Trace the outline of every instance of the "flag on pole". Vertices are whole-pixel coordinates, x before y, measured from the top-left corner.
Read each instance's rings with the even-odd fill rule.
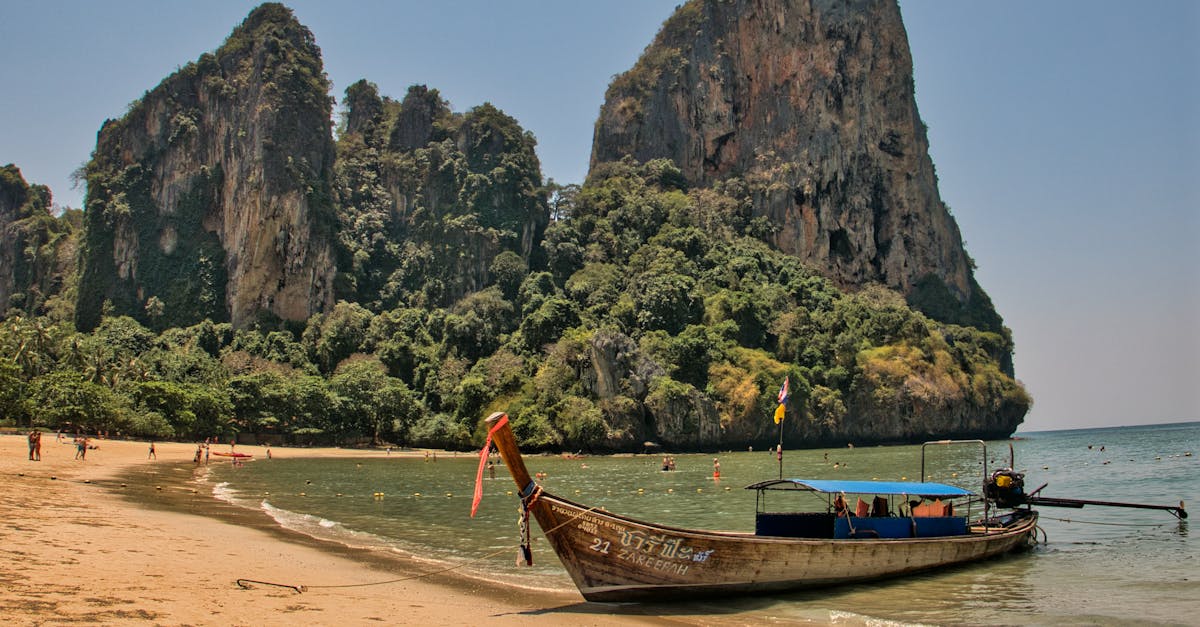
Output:
[[[774,421],[776,424],[780,424],[784,417],[785,407],[789,394],[789,377],[785,377],[785,380],[782,385],[777,396],[778,406],[774,414]]]

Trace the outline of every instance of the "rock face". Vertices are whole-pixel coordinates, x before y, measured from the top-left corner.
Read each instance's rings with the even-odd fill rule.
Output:
[[[891,0],[692,0],[676,10],[633,68],[611,82],[595,131],[591,167],[630,156],[640,162],[666,157],[676,163],[692,186],[707,186],[736,176],[746,183],[756,217],[766,217],[772,228],[761,236],[781,250],[805,260],[843,286],[854,287],[877,281],[907,294],[913,305],[938,318],[999,329],[1000,322],[975,282],[956,222],[940,199],[925,130],[915,103],[910,50],[897,3]],[[955,312],[932,312],[925,301],[948,295],[961,307],[975,307],[975,318]]]
[[[589,341],[577,375],[588,394],[596,400],[610,426],[607,446],[613,450],[638,451],[648,439],[671,450],[727,450],[747,447],[770,448],[777,440],[780,428],[769,419],[756,419],[773,411],[755,412],[755,420],[724,421],[713,398],[691,385],[670,380],[663,368],[647,357],[631,338],[613,330],[598,330]],[[1027,398],[1022,394],[1007,394],[995,388],[978,399],[966,398],[972,391],[932,393],[933,386],[949,387],[944,376],[928,372],[904,374],[886,381],[869,372],[847,397],[847,411],[835,421],[817,420],[811,408],[794,395],[781,429],[788,442],[802,442],[806,446],[843,446],[848,444],[918,443],[938,439],[1003,439],[1011,436],[1029,409]],[[1017,385],[1005,377],[996,377],[985,384],[990,386]]]
[[[22,261],[23,238],[15,227],[15,223],[25,216],[30,188],[15,165],[9,164],[0,171],[0,307],[7,311],[13,295],[20,292],[17,274],[17,267]]]
[[[462,113],[454,113],[436,89],[414,84],[400,102],[379,96],[377,88],[364,80],[346,88],[346,131],[339,136],[336,175],[340,217],[339,240],[342,259],[339,296],[378,309],[399,306],[451,305],[468,294],[482,290],[496,281],[493,265],[505,253],[519,257],[522,274],[538,261],[541,239],[550,219],[533,137],[509,116],[487,102]]]
[[[87,231],[76,325],[85,330],[96,326],[106,301],[112,313],[131,315],[158,327],[187,325],[208,318],[244,325],[262,314],[299,321],[332,305],[335,268],[331,241],[334,222],[331,193],[333,149],[327,81],[313,36],[283,5],[266,4],[254,10],[215,54],[208,54],[169,77],[135,104],[124,118],[103,124],[92,161],[88,164]]]
[[[48,300],[60,294],[67,276],[74,266],[78,226],[78,210],[56,219],[50,212],[51,202],[50,190],[44,185],[29,185],[15,165],[9,164],[0,168],[0,316],[14,309],[33,315],[44,314]]]

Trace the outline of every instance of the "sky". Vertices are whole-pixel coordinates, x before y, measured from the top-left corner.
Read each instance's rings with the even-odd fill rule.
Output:
[[[902,0],[901,8],[912,51],[918,109],[926,124],[942,197],[958,222],[977,277],[1015,337],[1015,373],[1035,399],[1021,432],[1200,420],[1200,5],[1189,0],[1137,3],[1097,0],[981,2]],[[398,100],[412,83],[437,88],[457,112],[491,101],[536,136],[544,175],[560,183],[581,183],[587,171],[593,128],[609,80],[632,65],[680,0],[526,1],[447,0],[438,2],[293,0],[285,3],[314,34],[339,104],[348,85],[364,77]],[[103,120],[122,116],[129,105],[166,76],[219,45],[258,3],[239,0],[110,0],[0,0],[0,164],[15,163],[29,182],[49,185],[59,206],[82,207],[83,189],[72,189],[71,173],[87,161]]]

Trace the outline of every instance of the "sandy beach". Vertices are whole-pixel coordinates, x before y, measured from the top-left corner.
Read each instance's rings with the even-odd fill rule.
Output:
[[[43,433],[42,461],[29,461],[26,437],[0,434],[0,481],[0,620],[12,624],[47,625],[73,623],[118,624],[271,625],[294,624],[696,624],[705,618],[685,613],[667,618],[636,607],[586,603],[575,591],[533,592],[457,577],[453,573],[427,574],[429,566],[318,541],[278,527],[266,516],[214,500],[206,484],[194,481],[194,444],[157,442],[155,459],[148,459],[148,442],[95,440],[84,461],[75,460],[76,446]],[[372,456],[386,453],[368,450],[274,448],[274,456]],[[305,591],[256,584],[244,589],[235,582],[238,578],[307,586]],[[263,456],[262,447],[239,446],[238,451]]]

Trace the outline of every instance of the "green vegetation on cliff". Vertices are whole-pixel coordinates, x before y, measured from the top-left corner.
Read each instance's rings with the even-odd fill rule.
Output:
[[[76,312],[78,328],[92,330],[106,313],[130,316],[157,330],[190,325],[206,319],[225,321],[258,314],[271,315],[270,303],[283,287],[285,276],[262,277],[247,265],[272,255],[279,271],[314,262],[296,257],[295,242],[327,241],[334,230],[329,85],[313,35],[281,4],[267,3],[254,10],[220,48],[177,71],[132,104],[124,118],[105,121],[85,172],[87,184],[86,232],[81,253],[81,279]],[[284,209],[303,214],[278,222]],[[264,233],[247,233],[247,223],[263,229]],[[311,285],[312,273],[300,272]]]
[[[488,103],[454,115],[436,90],[414,85],[401,103],[380,97],[375,86],[362,80],[347,88],[345,125],[339,139],[336,179],[340,199],[339,264],[339,296],[377,310],[399,306],[445,306],[489,284],[496,272],[509,276],[505,283],[512,289],[529,261],[536,263],[540,252],[535,246],[550,219],[533,137],[514,120]]]
[[[16,166],[9,164],[0,168],[0,312],[15,314],[27,312],[61,317],[72,309],[75,285],[74,265],[83,214],[77,210],[65,210],[59,217],[51,214],[52,192],[44,185],[28,184]]]
[[[336,144],[329,123],[328,85],[313,36],[280,4],[256,9],[219,49],[164,80],[118,120],[105,122],[87,170],[87,213],[62,218],[48,216],[49,190],[26,184],[12,165],[0,171],[0,218],[12,233],[0,255],[18,274],[0,330],[0,423],[186,440],[253,432],[300,442],[375,442],[463,448],[478,444],[480,416],[506,410],[523,445],[533,449],[638,450],[649,439],[677,450],[736,448],[775,442],[774,394],[786,376],[793,390],[783,427],[789,446],[1006,436],[1022,421],[1031,399],[1011,375],[1012,339],[981,289],[963,304],[944,281],[930,274],[906,297],[880,284],[844,291],[799,259],[768,243],[789,214],[772,217],[754,208],[771,189],[750,176],[690,187],[678,164],[667,159],[597,163],[583,186],[543,184],[534,137],[514,119],[487,102],[457,114],[435,89],[416,85],[398,102],[363,80],[348,87]],[[647,58],[615,84],[644,91],[679,59],[668,52]],[[664,26],[663,40],[694,32],[695,2]],[[28,271],[75,258],[75,237],[81,237],[79,273]],[[790,187],[776,196],[803,205]],[[871,206],[884,214],[882,195]]]
[[[93,333],[78,333],[66,325],[15,317],[0,326],[0,359],[12,365],[0,373],[0,398],[10,419],[21,424],[117,431],[156,437],[196,438],[240,432],[273,433],[298,441],[373,441],[468,447],[482,413],[507,410],[526,446],[549,449],[630,450],[650,438],[680,448],[734,447],[773,439],[773,394],[786,375],[794,389],[785,424],[792,445],[830,443],[849,436],[860,442],[1010,431],[1029,406],[1028,395],[998,365],[1012,349],[1007,335],[936,322],[908,308],[900,295],[878,286],[847,295],[797,261],[750,237],[736,188],[683,191],[668,162],[614,164],[557,204],[560,217],[545,231],[544,262],[529,265],[516,252],[495,257],[482,285],[444,306],[415,296],[446,293],[442,272],[415,273],[396,304],[342,302],[298,328],[260,326],[241,330],[209,321],[156,334],[128,317],[105,317]],[[462,205],[450,206],[477,221],[484,220]],[[371,257],[354,274],[366,276]]]

